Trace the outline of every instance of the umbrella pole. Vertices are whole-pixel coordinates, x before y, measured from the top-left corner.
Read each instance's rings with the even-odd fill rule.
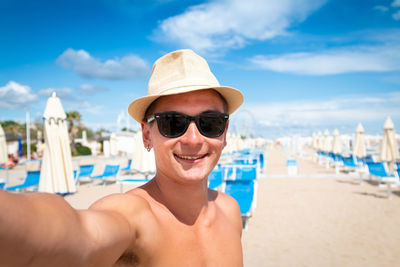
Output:
[[[387,190],[388,198],[390,201],[391,197],[391,185],[389,181],[387,184]]]
[[[27,105],[26,110],[26,128],[27,144],[27,160],[31,160],[31,155],[30,138],[30,121],[29,108]]]

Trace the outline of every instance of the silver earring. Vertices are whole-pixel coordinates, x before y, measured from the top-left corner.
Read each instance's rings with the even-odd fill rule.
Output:
[[[148,143],[146,148],[149,153],[151,149],[151,148],[149,144]]]

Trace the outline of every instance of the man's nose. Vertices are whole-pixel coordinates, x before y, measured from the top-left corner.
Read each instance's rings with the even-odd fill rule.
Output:
[[[204,141],[203,138],[203,137],[199,131],[194,121],[191,121],[189,125],[187,130],[183,136],[182,135],[181,141],[182,143],[190,145],[196,145]]]

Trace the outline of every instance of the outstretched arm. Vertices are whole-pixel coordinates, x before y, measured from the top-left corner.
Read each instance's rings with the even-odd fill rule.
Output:
[[[0,189],[0,265],[11,266],[111,266],[119,257],[134,241],[133,220],[128,220],[125,214],[117,207],[131,201],[127,195],[117,195],[109,197],[96,203],[88,210],[79,211],[72,208],[65,200],[58,196],[49,194],[11,194]]]

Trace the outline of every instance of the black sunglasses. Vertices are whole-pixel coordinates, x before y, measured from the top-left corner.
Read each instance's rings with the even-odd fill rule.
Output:
[[[157,121],[157,124],[160,134],[166,137],[171,138],[175,138],[181,136],[185,133],[188,128],[191,121],[195,121],[195,123],[199,131],[203,136],[213,138],[221,136],[224,132],[226,127],[226,123],[229,118],[228,114],[212,111],[204,112],[196,116],[191,116],[181,113],[172,111],[170,112],[156,113],[146,121],[149,123],[155,120]]]

